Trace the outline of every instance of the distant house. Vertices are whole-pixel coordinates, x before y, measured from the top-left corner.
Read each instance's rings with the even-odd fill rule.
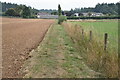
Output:
[[[74,16],[79,17],[79,13],[74,13]]]
[[[88,16],[88,13],[83,13],[82,12],[83,16]]]
[[[37,14],[37,18],[46,19],[57,19],[58,17],[58,15],[52,15],[48,13],[42,12],[41,12]]]
[[[105,15],[102,13],[96,13],[92,12],[94,13],[83,13],[82,12],[83,16],[89,16],[89,14],[92,14],[90,16],[92,17],[103,16]]]
[[[92,15],[93,17],[96,16],[94,17],[100,16],[104,16],[104,14],[102,13],[92,13],[91,17]]]

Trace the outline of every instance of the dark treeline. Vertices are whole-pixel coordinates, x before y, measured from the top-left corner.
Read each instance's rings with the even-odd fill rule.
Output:
[[[10,8],[14,8],[18,6],[17,4],[13,4],[4,2],[5,3],[0,2],[1,5],[2,3],[2,12],[4,12],[8,10]]]
[[[22,6],[17,4],[12,3],[0,2],[2,5],[2,12],[6,12],[9,8],[15,8],[19,6]],[[35,13],[40,12],[47,12],[48,13],[57,12],[57,10],[53,9],[54,10],[50,9],[40,9],[40,10],[33,8],[29,7],[34,11],[32,12],[37,12]]]
[[[32,8],[29,6],[24,5],[20,4],[20,5],[12,3],[14,4],[11,3],[1,2],[0,2],[1,5],[2,3],[2,15],[5,16],[11,16],[18,17],[29,18],[33,18],[37,17],[35,16],[39,11],[39,10]]]
[[[64,13],[68,13],[72,14],[77,12],[78,13],[84,13],[93,12],[106,14],[117,15],[118,15],[118,10],[119,8],[118,7],[120,4],[119,2],[115,3],[104,3],[100,4],[98,3],[94,8],[90,7],[86,8],[87,7],[82,8],[78,8],[72,9],[69,11],[63,11],[63,15]],[[51,13],[53,14],[58,14],[56,13],[57,11],[58,10],[46,9],[42,9],[38,11]]]
[[[20,5],[12,3],[0,2],[1,5],[2,3],[2,12],[6,12],[9,8],[15,8],[19,6],[26,6],[21,4],[22,5]],[[38,12],[38,10],[30,7],[31,6],[29,6],[33,11]]]
[[[2,14],[7,16],[12,16],[25,17],[29,17],[27,18],[31,17],[35,18],[37,13],[40,12],[46,12],[54,15],[58,15],[58,10],[53,9],[55,10],[49,9],[43,9],[39,10],[31,7],[29,6],[24,5],[20,5],[12,3],[0,2],[1,5],[2,3]],[[99,3],[93,8],[89,7],[87,8],[83,7],[85,8],[78,8],[72,9],[69,11],[62,11],[63,16],[65,14],[67,14],[67,16],[70,16],[75,13],[81,13],[79,14],[84,13],[88,13],[93,12],[107,14],[108,16],[108,14],[112,16],[113,15],[118,15],[119,11],[118,9],[120,8],[118,6],[120,5],[119,1],[118,3],[105,3],[99,4]],[[13,14],[11,15],[9,13],[9,12]],[[0,13],[1,15],[1,11]]]
[[[28,6],[25,5],[20,4],[22,5],[20,5],[12,3],[0,2],[1,5],[2,3],[2,14],[5,15],[7,14],[5,14],[8,10],[8,12],[12,11],[10,12],[16,12],[12,14],[14,15],[8,15],[11,16],[16,16],[21,17],[22,16],[21,12],[22,14],[22,11],[25,11],[23,9]],[[28,5],[30,11],[30,15],[33,17],[35,17],[35,15],[39,12],[44,12],[52,14],[57,15],[57,10],[53,9],[55,10],[49,9],[43,9],[39,10],[31,7],[29,6]]]
[[[6,12],[9,8],[14,8],[18,6],[17,4],[13,4],[4,2],[5,3],[0,2],[1,5],[2,3],[2,12]]]
[[[90,8],[79,8],[71,9],[71,13],[73,10],[73,12],[77,12],[79,13],[82,12],[80,13],[87,12],[93,12],[107,14],[111,14],[118,15],[118,8],[119,10],[118,5],[120,5],[119,1],[118,3],[104,3],[100,4],[98,3],[94,8],[88,7]]]

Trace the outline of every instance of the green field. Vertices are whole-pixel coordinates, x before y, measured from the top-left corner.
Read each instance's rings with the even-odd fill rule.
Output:
[[[104,34],[107,33],[108,33],[108,44],[109,48],[113,48],[117,50],[118,46],[117,48],[118,44],[118,21],[116,20],[98,20],[100,21],[91,22],[93,21],[88,21],[76,22],[72,22],[73,24],[77,24],[81,26],[83,26],[81,27],[85,30],[84,31],[88,33],[91,29],[93,33],[93,36],[96,40],[96,37],[98,41],[102,41],[103,43],[104,38]]]
[[[67,22],[65,26],[68,27],[69,33],[70,33],[72,38],[76,41],[77,45],[77,49],[79,50],[81,55],[84,59],[85,63],[94,70],[99,72],[103,74],[105,76],[112,77],[116,77],[118,72],[118,53],[117,55],[118,51],[118,21],[116,20],[87,20],[84,20],[80,21],[71,21]],[[104,50],[104,34],[107,33],[108,33],[108,39],[107,50]],[[90,31],[92,31],[92,40],[90,40]],[[82,29],[84,29],[84,35],[82,35]]]

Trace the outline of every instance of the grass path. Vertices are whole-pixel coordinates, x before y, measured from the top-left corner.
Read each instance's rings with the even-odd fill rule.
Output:
[[[97,75],[99,74],[95,72],[88,67],[84,64],[83,59],[80,55],[80,54],[75,48],[73,43],[71,39],[67,34],[64,29],[64,27],[60,25],[54,24],[55,25],[51,26],[47,34],[42,42],[38,47],[37,49],[32,51],[30,54],[30,56],[31,58],[26,61],[23,69],[22,70],[25,74],[26,72],[25,78],[90,78],[99,76]]]

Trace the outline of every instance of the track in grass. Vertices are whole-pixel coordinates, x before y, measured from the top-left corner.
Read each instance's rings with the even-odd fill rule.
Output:
[[[98,77],[98,73],[92,70],[84,64],[83,59],[80,55],[80,51],[79,53],[74,46],[74,44],[73,42],[66,32],[63,26],[61,26],[56,24],[52,26],[51,27],[48,32],[44,39],[37,49],[34,50],[29,54],[33,57],[31,58],[25,62],[24,67],[21,71],[25,72],[26,73],[25,78],[87,78]]]

